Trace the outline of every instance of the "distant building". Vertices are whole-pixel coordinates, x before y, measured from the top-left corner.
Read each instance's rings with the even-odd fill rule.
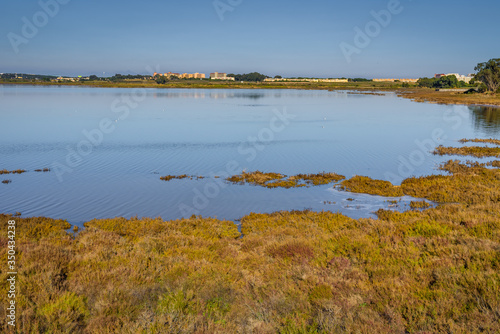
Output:
[[[205,78],[205,74],[201,73],[194,73],[192,74],[188,73],[184,73],[180,75],[180,78],[190,79],[192,78],[201,79]]]
[[[468,83],[473,79],[473,75],[471,74],[468,75],[468,76],[457,74],[459,73],[450,73],[445,75],[448,76],[452,75],[456,77],[458,81],[463,81],[467,83]]]
[[[210,79],[215,80],[230,80],[234,81],[236,79],[233,77],[228,77],[226,73],[213,72],[215,73],[210,73]]]
[[[395,78],[377,78],[372,80],[375,82],[396,82],[411,83],[415,83],[419,80],[418,79],[400,78],[399,79]]]
[[[472,74],[468,74],[467,76],[458,74],[459,73],[449,73],[447,74],[435,74],[434,77],[438,79],[445,76],[449,76],[451,75],[456,77],[458,81],[463,81],[467,83],[468,83],[473,79],[474,75]]]
[[[333,83],[348,82],[348,79],[333,79],[313,78],[267,78],[263,80],[265,81],[263,82],[328,82]]]
[[[191,74],[189,73],[182,73],[184,74],[170,72],[166,73],[156,73],[156,71],[153,75],[153,77],[159,76],[163,76],[169,78],[174,76],[180,78],[186,78],[184,79],[195,78],[201,79],[205,78],[205,74],[196,72],[196,73]]]

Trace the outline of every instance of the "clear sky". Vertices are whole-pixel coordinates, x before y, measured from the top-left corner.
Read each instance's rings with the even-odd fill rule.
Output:
[[[25,1],[0,1],[0,72],[11,72],[62,75],[80,75],[147,74],[156,68],[161,72],[211,72],[244,73],[256,71],[269,75],[333,77],[417,77],[454,72],[465,74],[473,72],[475,64],[493,58],[500,58],[500,2],[496,0],[412,0],[401,0],[396,13],[377,26],[371,12],[387,10],[389,3],[398,0],[311,0],[307,1],[285,0],[72,0],[61,0],[57,11],[51,5],[52,15],[44,14],[41,3],[53,3],[57,0]],[[355,44],[355,26],[366,32],[367,23],[371,36],[369,42]],[[340,45],[356,47],[356,53],[352,53],[348,63]],[[26,22],[39,24],[37,33],[25,28]]]

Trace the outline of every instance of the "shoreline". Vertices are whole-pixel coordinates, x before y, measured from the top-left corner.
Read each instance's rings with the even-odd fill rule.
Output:
[[[89,87],[98,88],[132,88],[175,89],[286,89],[309,90],[347,91],[372,92],[394,92],[397,96],[411,100],[415,102],[423,102],[450,105],[462,105],[500,108],[500,94],[466,94],[444,90],[438,91],[433,89],[416,87],[406,88],[401,87],[401,83],[380,83],[366,82],[358,83],[354,82],[350,83],[325,83],[291,82],[261,83],[253,82],[230,82],[196,81],[185,81],[173,82],[162,85],[149,81],[117,82],[70,82],[59,83],[47,82],[43,83],[25,82],[10,82],[0,81],[0,85],[61,86]]]
[[[121,218],[95,219],[85,222],[85,228],[71,230],[68,221],[41,217],[26,218],[0,214],[0,226],[6,232],[9,225],[15,227],[17,277],[21,286],[18,298],[22,302],[29,298],[31,304],[19,308],[18,318],[26,332],[37,326],[47,333],[50,329],[72,327],[82,329],[74,332],[123,332],[134,326],[152,332],[171,332],[181,326],[192,332],[197,328],[215,328],[214,332],[238,332],[241,324],[263,322],[269,329],[265,333],[279,332],[285,329],[315,328],[339,323],[366,332],[374,328],[380,332],[412,332],[419,327],[438,333],[444,323],[451,323],[460,332],[485,326],[493,332],[500,330],[497,313],[493,311],[500,301],[498,284],[500,209],[499,168],[490,169],[483,165],[450,160],[441,167],[451,174],[408,179],[408,185],[415,193],[442,203],[429,209],[424,201],[415,202],[411,209],[403,212],[381,209],[376,212],[377,219],[352,219],[340,213],[308,211],[282,211],[266,214],[252,213],[243,217],[238,227],[232,221],[198,216],[168,221],[158,218]],[[369,180],[356,180],[347,186],[353,192],[369,193],[373,190],[394,191],[391,185]],[[324,311],[335,307],[343,312],[344,319]],[[316,333],[338,332],[338,327],[329,327]],[[0,251],[6,258],[8,249],[5,245]],[[176,316],[174,328],[169,319],[171,315]],[[8,297],[5,293],[2,302],[5,306]],[[9,239],[4,237],[0,240],[6,245]],[[269,315],[264,323],[261,314]],[[144,321],[145,309],[150,316]],[[0,322],[0,328],[6,328],[5,322]]]

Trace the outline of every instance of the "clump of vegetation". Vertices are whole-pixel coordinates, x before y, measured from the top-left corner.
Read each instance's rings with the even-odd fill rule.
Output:
[[[345,178],[344,176],[333,173],[328,173],[324,172],[316,174],[300,174],[288,177],[285,175],[277,173],[265,173],[260,171],[248,172],[244,171],[239,175],[235,175],[228,178],[226,180],[233,183],[242,184],[249,184],[261,186],[269,188],[289,188],[309,186],[315,186],[337,182]]]
[[[246,183],[256,185],[265,186],[268,182],[276,180],[281,180],[287,176],[277,173],[267,173],[256,170],[258,171],[248,172],[244,171],[239,175],[235,175],[228,178],[226,180],[233,183],[244,184]]]
[[[169,181],[173,179],[185,179],[187,178],[191,180],[194,179],[202,179],[205,177],[201,176],[195,176],[184,174],[180,175],[167,175],[159,178],[164,181]]]
[[[500,145],[500,140],[491,138],[489,139],[462,139],[458,142],[465,143],[469,142],[482,143],[487,143],[496,145]]]
[[[403,196],[403,190],[398,186],[393,186],[390,182],[381,180],[375,180],[365,176],[355,176],[350,179],[342,181],[338,186],[339,189],[346,191],[357,193],[364,193],[374,195],[384,196],[389,197],[398,197]]]
[[[38,172],[49,172],[51,171],[50,168],[44,168],[42,169],[36,169],[33,171]]]
[[[485,157],[500,157],[500,147],[485,147],[475,146],[453,147],[445,147],[441,145],[435,149],[432,153],[438,155],[459,155],[472,156],[480,158]]]
[[[447,171],[452,175],[434,175],[408,178],[402,182],[401,187],[406,195],[428,199],[432,201],[443,203],[461,203],[474,204],[500,201],[500,189],[499,185],[500,177],[500,170],[485,168],[484,164],[480,164],[476,162],[470,162],[462,163],[456,160],[450,160],[442,165],[440,169]]]
[[[488,166],[497,167],[495,168],[500,168],[500,160],[493,160],[495,161],[491,161],[487,163]]]
[[[423,209],[428,208],[432,205],[425,201],[411,201],[410,204],[410,208],[413,209]]]
[[[290,180],[301,180],[305,181],[306,184],[311,184],[316,186],[318,185],[322,185],[340,181],[344,179],[345,179],[345,177],[341,175],[335,173],[331,173],[323,172],[322,173],[314,174],[300,174],[293,176],[289,177]]]
[[[26,172],[26,170],[19,169],[17,170],[9,171],[5,169],[1,170],[0,171],[0,175],[7,174],[21,174]]]
[[[2,180],[3,185],[4,184],[8,184],[12,182],[13,181],[9,179],[6,179]]]

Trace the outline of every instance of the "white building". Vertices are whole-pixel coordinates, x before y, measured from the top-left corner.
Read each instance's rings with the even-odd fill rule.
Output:
[[[445,75],[448,76],[452,75],[456,77],[458,81],[463,81],[467,83],[469,83],[473,78],[473,74],[469,74],[468,76],[457,74],[459,73],[449,73]]]

